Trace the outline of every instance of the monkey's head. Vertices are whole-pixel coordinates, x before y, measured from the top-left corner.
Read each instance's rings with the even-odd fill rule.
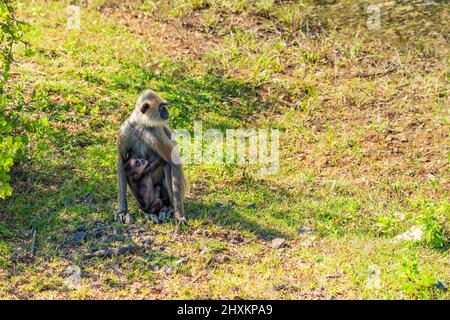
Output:
[[[142,93],[138,100],[136,104],[136,108],[134,112],[134,116],[135,120],[146,126],[153,127],[161,126],[166,125],[169,119],[169,113],[166,107],[169,103],[154,92],[149,90]]]
[[[124,164],[124,170],[127,177],[134,181],[139,180],[142,176],[148,163],[148,161],[144,159],[137,159],[133,158],[129,160]]]

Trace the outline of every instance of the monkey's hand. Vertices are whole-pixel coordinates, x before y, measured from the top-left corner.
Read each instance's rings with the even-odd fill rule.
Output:
[[[124,223],[124,218],[127,213],[127,211],[118,211],[115,213],[114,220],[117,222]]]

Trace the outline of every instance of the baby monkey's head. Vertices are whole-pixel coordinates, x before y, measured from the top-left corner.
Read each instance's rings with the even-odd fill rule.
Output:
[[[124,165],[124,170],[127,177],[135,181],[140,179],[141,178],[145,171],[146,166],[148,165],[148,161],[144,159],[136,158],[132,158],[127,161]]]

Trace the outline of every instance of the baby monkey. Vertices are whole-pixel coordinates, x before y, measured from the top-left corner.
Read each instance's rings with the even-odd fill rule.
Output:
[[[131,158],[124,164],[123,168],[128,179],[129,179],[135,182],[134,184],[129,184],[131,188],[136,188],[138,190],[133,190],[139,204],[144,211],[149,214],[157,214],[163,207],[163,202],[160,196],[160,186],[154,186],[151,176],[151,174],[155,169],[165,161],[160,157],[159,157],[152,161],[138,158]]]

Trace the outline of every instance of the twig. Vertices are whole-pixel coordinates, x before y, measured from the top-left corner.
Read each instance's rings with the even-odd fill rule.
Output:
[[[117,255],[122,254],[128,252],[134,251],[138,249],[138,246],[134,244],[130,244],[126,245],[122,245],[115,248],[110,248],[96,251],[92,253],[85,255],[84,258],[101,257],[110,257],[113,255]]]
[[[378,72],[369,74],[361,74],[357,75],[357,77],[364,78],[369,78],[373,77],[382,76],[386,75],[398,69],[395,67],[393,67],[393,68]]]
[[[15,64],[20,67],[26,70],[35,72],[41,75],[45,75],[46,77],[47,73],[31,68],[23,64],[20,64],[16,62],[13,64]]]

